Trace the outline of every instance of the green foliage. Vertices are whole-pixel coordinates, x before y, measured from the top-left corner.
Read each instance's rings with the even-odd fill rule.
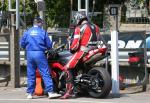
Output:
[[[46,15],[46,19],[47,27],[69,27],[70,19],[70,14],[71,6],[70,4],[71,0],[48,0],[44,0],[46,5],[46,9],[45,13]],[[38,15],[37,8],[37,4],[33,1],[35,0],[25,0],[25,6],[24,4],[24,0],[20,0],[20,12],[22,19],[24,16],[24,14],[26,14],[27,26],[32,24],[32,22],[31,22],[34,17]],[[104,4],[108,0],[96,0],[95,8],[94,11],[99,12],[103,12]],[[103,15],[98,15],[96,18],[96,16],[92,18],[92,21],[98,24],[99,26],[102,25],[103,19]],[[8,0],[4,0],[5,2],[3,8],[0,1],[0,10],[3,10],[8,11]],[[77,11],[77,1],[79,0],[72,0],[73,1],[73,5],[72,9],[76,11]],[[92,9],[92,1],[94,0],[89,0],[90,2],[90,6],[89,4],[90,10],[91,13]],[[15,0],[12,0],[13,4],[13,9],[15,6]]]
[[[52,26],[63,27],[67,27],[69,26],[70,16],[70,0],[45,0],[46,8],[46,12],[45,10],[46,16],[46,20],[47,26],[54,27]],[[35,0],[25,0],[25,6],[24,4],[24,0],[20,0],[20,13],[22,17],[26,12],[26,16],[27,24],[31,25],[31,19],[32,19],[36,16],[38,15],[37,8],[37,4],[33,1]],[[2,4],[0,1],[0,10],[7,11],[8,11],[8,0],[4,0],[4,5],[2,8]],[[12,8],[15,8],[15,0],[12,0]]]
[[[47,25],[51,27],[68,27],[70,22],[69,23],[70,19],[70,0],[45,0],[46,4],[46,13],[47,23],[48,23]]]
[[[7,4],[6,0],[4,0],[4,4],[3,6],[1,1],[0,4],[0,11],[1,11],[4,10],[2,11],[6,10],[7,6]]]
[[[138,0],[139,3],[143,3],[147,0]]]
[[[23,15],[26,14],[26,20],[28,21],[26,21],[28,25],[31,25],[33,23],[31,22],[35,15],[38,15],[36,7],[36,2],[35,4],[34,0],[26,0],[25,1],[25,6],[23,1],[25,0],[23,0],[21,0],[20,1],[20,6],[19,10],[20,8],[20,13],[21,17],[25,16]],[[1,1],[0,4],[0,10],[7,11],[8,11],[8,7],[9,3],[8,5],[8,0],[4,0],[4,4],[3,7]],[[12,0],[12,7],[14,10],[15,6],[15,0]]]
[[[32,24],[33,18],[38,15],[38,13],[36,7],[37,9],[37,4],[33,1],[35,0],[25,0],[25,3],[23,2],[24,0],[21,0],[20,3],[20,13],[22,18],[24,18],[24,13],[26,16],[25,15],[26,19],[26,22],[27,26],[31,26]]]

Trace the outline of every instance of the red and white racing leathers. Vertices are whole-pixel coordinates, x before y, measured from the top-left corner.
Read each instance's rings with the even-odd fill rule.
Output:
[[[71,51],[75,51],[75,52],[68,63],[67,63],[65,67],[67,68],[65,69],[73,69],[82,57],[83,57],[84,53],[88,52],[88,48],[90,48],[94,46],[96,46],[97,41],[100,35],[99,32],[99,27],[97,25],[88,23],[84,23],[86,24],[83,24],[79,26],[78,25],[75,29],[73,40],[71,45],[70,48]]]

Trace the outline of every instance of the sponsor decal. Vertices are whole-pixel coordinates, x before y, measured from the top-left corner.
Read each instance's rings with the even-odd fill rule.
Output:
[[[144,35],[143,32],[132,32],[130,33],[119,33],[118,36],[118,48],[126,48],[130,49],[131,48],[136,48],[134,49],[139,48],[143,48],[144,47],[144,43],[149,36],[150,38],[150,34],[148,34]],[[111,39],[110,35],[106,35],[108,34],[104,35],[103,36],[103,37],[106,42],[106,43],[111,45]]]

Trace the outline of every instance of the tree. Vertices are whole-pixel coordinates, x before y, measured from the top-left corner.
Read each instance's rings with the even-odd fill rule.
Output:
[[[51,27],[67,27],[69,26],[70,16],[70,0],[45,0],[46,4],[46,15],[47,23],[48,23],[47,25]]]
[[[71,0],[44,0],[46,5],[46,12],[45,10],[46,18],[46,22],[48,27],[69,27],[70,19],[70,12],[71,6],[70,4]],[[27,25],[31,25],[32,24],[31,20],[36,16],[38,15],[37,9],[34,8],[37,8],[37,4],[33,1],[35,0],[25,0],[25,8],[24,5],[24,0],[20,0],[20,12],[22,16],[25,14],[26,14]],[[94,11],[103,12],[104,6],[104,4],[108,3],[110,1],[121,2],[117,0],[96,0]],[[102,24],[102,15],[98,15],[97,17],[93,17],[93,19],[92,20],[100,25]],[[8,0],[4,0],[4,4],[3,9],[0,1],[0,10],[4,9],[2,10],[8,11]],[[73,5],[72,9],[75,10],[77,10],[77,1],[79,0],[73,0]],[[13,9],[15,6],[15,0],[11,0],[13,1]],[[92,11],[92,3],[90,3],[90,11]],[[89,2],[91,2],[94,0],[89,0]]]
[[[6,10],[6,6],[7,8],[6,4],[7,4],[6,0],[1,0],[0,5],[0,11]]]

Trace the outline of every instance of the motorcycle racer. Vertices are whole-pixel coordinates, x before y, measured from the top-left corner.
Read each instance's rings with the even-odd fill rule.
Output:
[[[73,53],[72,57],[71,58],[67,64],[63,67],[66,75],[66,93],[60,98],[62,99],[66,99],[71,97],[72,96],[73,86],[73,75],[72,71],[81,59],[86,53],[88,53],[89,49],[90,51],[91,49],[96,47],[98,38],[100,37],[99,28],[98,26],[94,24],[89,22],[88,18],[85,14],[85,12],[76,12],[73,17],[74,19],[74,24],[75,22],[77,26],[76,27],[74,31],[73,38],[70,48],[71,53]]]

